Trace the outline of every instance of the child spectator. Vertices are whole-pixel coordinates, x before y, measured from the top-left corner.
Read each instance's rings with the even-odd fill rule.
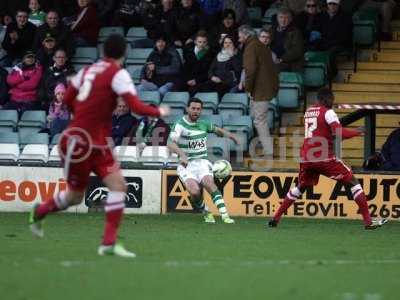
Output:
[[[30,14],[29,15],[28,21],[32,23],[37,27],[45,23],[46,17],[46,13],[40,10],[40,5],[38,0],[30,0],[29,3]]]
[[[49,109],[49,113],[47,117],[47,127],[50,131],[50,136],[52,137],[57,134],[61,133],[67,126],[70,118],[70,114],[65,104],[63,104],[63,101],[66,89],[63,83],[61,83],[56,86],[54,93],[54,98],[50,105]]]

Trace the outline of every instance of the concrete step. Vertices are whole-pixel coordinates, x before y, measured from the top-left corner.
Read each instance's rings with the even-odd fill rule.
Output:
[[[336,91],[335,94],[335,103],[337,104],[341,103],[346,104],[346,103],[361,104],[374,104],[387,103],[391,103],[400,104],[400,96],[398,93],[388,92],[354,92]]]
[[[378,84],[356,83],[344,83],[346,84],[338,83],[333,83],[332,86],[332,90],[336,92],[381,92],[400,93],[400,85],[386,84]]]
[[[377,84],[399,84],[400,80],[400,72],[397,74],[391,74],[388,72],[383,73],[377,72],[361,72],[353,73],[351,72],[347,74],[345,81],[349,83],[356,83]]]
[[[357,67],[357,72],[366,71],[399,71],[400,69],[400,62],[383,62],[377,61],[375,62],[358,62]],[[353,62],[345,62],[338,65],[338,69],[341,70],[353,70],[354,66]]]

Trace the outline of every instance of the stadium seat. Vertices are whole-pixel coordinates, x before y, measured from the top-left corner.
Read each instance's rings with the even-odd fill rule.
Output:
[[[17,132],[0,132],[0,144],[19,144],[19,136]]]
[[[244,132],[246,135],[248,140],[252,137],[253,129],[253,125],[251,117],[247,115],[245,116],[227,116],[223,115],[223,128],[224,128],[232,132]]]
[[[138,162],[138,159],[139,155],[136,146],[116,146],[114,149],[114,154],[118,161],[123,162]]]
[[[255,27],[260,27],[262,24],[262,20],[263,18],[261,8],[256,6],[257,7],[248,7],[247,10],[250,21],[252,26]]]
[[[23,149],[23,150],[19,157],[18,161],[21,163],[29,163],[34,162],[32,163],[40,162],[45,163],[47,162],[49,157],[49,153],[48,146],[43,144],[27,144]]]
[[[361,46],[368,47],[374,45],[377,38],[377,25],[379,22],[379,15],[378,11],[374,10],[366,9],[362,9],[364,10],[359,10],[354,13],[352,18],[353,20],[353,43],[357,46]]]
[[[206,108],[208,111],[212,109],[213,113],[217,113],[217,110],[219,102],[218,93],[214,92],[210,92],[206,93],[207,92],[200,92],[202,93],[197,93],[193,96],[196,98],[199,98],[203,103],[203,111],[202,111],[203,113]]]
[[[230,157],[230,142],[228,138],[226,138],[218,137],[214,135],[210,135],[207,140],[207,143],[208,157],[210,161],[215,161],[221,159],[229,159]]]
[[[113,34],[118,34],[122,36],[124,36],[124,31],[123,27],[113,26],[115,27],[104,27],[100,28],[99,34],[98,37],[98,42],[104,42],[107,38],[109,36]]]
[[[15,130],[11,127],[4,127],[0,126],[0,132],[12,132]]]
[[[75,63],[71,65],[73,66],[73,67],[76,72],[78,72],[82,69],[88,66],[90,66],[90,64],[83,64],[79,63]]]
[[[15,143],[2,143],[0,146],[0,161],[6,162],[5,161],[15,162],[18,160],[20,153],[19,145]]]
[[[169,160],[169,156],[170,156],[168,148],[165,146],[146,146],[143,151],[139,157],[139,161],[146,165],[155,165],[160,166],[166,164]]]
[[[97,48],[95,47],[77,47],[75,51],[75,53],[71,60],[72,64],[91,64],[97,61],[98,57]]]
[[[171,115],[180,115],[184,114],[187,104],[189,100],[189,93],[187,92],[167,92],[164,96],[162,100],[162,104],[165,104],[170,106],[171,110]]]
[[[163,118],[163,119],[167,125],[169,125],[171,128],[172,126],[176,121],[182,117],[182,115],[174,115],[172,114],[168,116]]]
[[[20,146],[23,147],[28,144],[43,144],[47,146],[48,148],[49,138],[47,133],[35,133],[37,134],[23,135],[20,134]]]
[[[222,126],[223,124],[221,115],[215,114],[213,115],[203,115],[201,118],[201,119],[210,121],[211,123],[220,128],[222,128]]]
[[[126,62],[125,60],[126,65],[141,65],[145,64],[148,57],[153,50],[153,48],[136,48],[132,49],[128,49],[127,51],[127,55]]]
[[[18,121],[18,112],[15,110],[0,110],[0,127],[8,127],[14,129],[16,128]]]
[[[272,7],[267,10],[266,11],[262,19],[262,23],[266,24],[267,25],[272,25],[274,16],[277,14],[278,10],[278,8],[276,7]]]
[[[159,105],[161,100],[161,97],[159,92],[157,91],[142,91],[139,93],[139,97],[143,100],[142,101],[149,104],[151,103],[157,105]]]
[[[247,114],[248,106],[249,101],[247,95],[244,93],[226,93],[222,98],[220,103],[218,106],[218,110],[220,114],[227,115],[245,115]]]
[[[130,65],[126,68],[131,77],[135,84],[139,84],[140,82],[141,73],[143,66],[141,65]]]
[[[61,159],[59,151],[58,145],[55,145],[51,150],[49,155],[48,162],[51,163],[57,163],[61,162]]]
[[[126,41],[129,42],[135,41],[135,40],[147,38],[147,32],[145,28],[143,27],[130,27],[125,37]]]
[[[303,69],[303,77],[304,85],[308,87],[320,87],[326,85],[328,81],[329,56],[328,52],[307,51],[304,56],[306,62]]]
[[[299,107],[300,90],[296,84],[284,83],[280,83],[280,85],[277,97],[278,102],[277,103],[279,107],[284,108],[295,108]]]
[[[30,111],[28,110],[23,113],[19,122],[18,123],[18,127],[33,127],[42,128],[45,126],[46,122],[46,112],[44,111],[36,111],[32,110]]]

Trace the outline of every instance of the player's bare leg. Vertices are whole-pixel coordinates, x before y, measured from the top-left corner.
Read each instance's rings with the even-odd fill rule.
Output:
[[[231,219],[225,206],[225,203],[221,193],[218,189],[214,182],[214,178],[210,175],[206,175],[202,180],[202,184],[207,191],[211,195],[213,203],[216,205],[222,218],[223,222],[229,224],[233,224],[235,220]]]
[[[114,255],[122,257],[131,258],[137,257],[134,253],[126,250],[121,244],[117,243],[117,234],[125,206],[126,182],[119,170],[110,174],[103,179],[104,184],[108,187],[109,191],[106,201],[105,208],[106,218],[102,244],[98,247],[98,255]]]
[[[373,230],[378,228],[385,224],[389,220],[385,219],[372,219],[369,212],[367,200],[363,190],[360,184],[357,179],[353,176],[350,183],[349,183],[354,200],[357,204],[359,208],[360,213],[362,216],[365,228],[365,229],[369,230]]]
[[[203,213],[205,223],[214,224],[215,222],[214,216],[210,213],[208,208],[206,204],[204,202],[201,192],[201,186],[193,179],[190,178],[185,181],[185,186],[188,191],[190,195],[190,201],[193,207],[199,210]]]
[[[44,236],[43,225],[43,221],[46,216],[50,213],[66,210],[68,207],[80,204],[82,200],[84,195],[83,191],[62,191],[57,193],[54,197],[46,201],[39,204],[34,205],[30,213],[29,218],[29,226],[32,233],[36,236],[41,238]]]
[[[298,199],[299,199],[306,189],[306,187],[298,186],[293,188],[287,193],[287,194],[277,211],[273,217],[268,223],[269,228],[270,227],[277,227],[278,224],[283,214],[287,212],[288,208]]]

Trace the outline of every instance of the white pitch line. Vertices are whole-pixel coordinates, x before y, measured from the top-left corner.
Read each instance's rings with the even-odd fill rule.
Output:
[[[365,265],[396,264],[400,264],[400,259],[374,260],[336,260],[321,259],[317,260],[265,260],[243,261],[238,262],[232,261],[169,261],[165,262],[165,266],[170,267],[200,267],[216,265],[227,265],[243,267],[249,267],[267,265],[308,265],[312,266],[323,265]]]

